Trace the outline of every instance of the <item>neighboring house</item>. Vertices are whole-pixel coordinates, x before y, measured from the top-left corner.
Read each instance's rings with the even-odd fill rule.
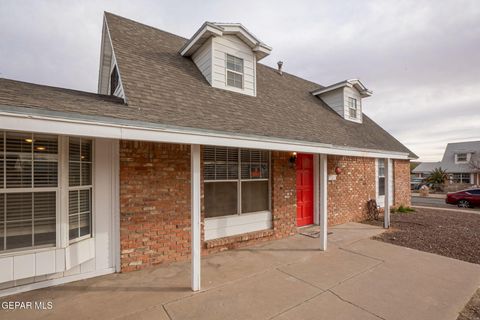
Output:
[[[449,177],[448,186],[449,191],[457,190],[474,185],[480,185],[480,141],[471,141],[467,142],[448,143],[442,159],[440,162],[421,162],[412,172],[415,176],[424,178],[428,176],[433,169],[440,168],[445,169]]]
[[[97,94],[0,79],[0,144],[3,182],[0,193],[0,286],[2,295],[110,273],[136,270],[162,263],[192,258],[192,290],[200,289],[200,255],[294,235],[301,225],[320,224],[319,250],[327,247],[327,226],[366,219],[368,199],[376,199],[383,206],[410,204],[409,162],[415,155],[362,112],[363,99],[372,94],[359,80],[348,80],[325,87],[259,63],[272,49],[239,24],[205,23],[189,40],[112,14],[105,13],[103,29],[98,90]]]
[[[416,167],[412,170],[412,174],[417,178],[425,178],[429,176],[432,171],[440,166],[440,162],[422,162]]]

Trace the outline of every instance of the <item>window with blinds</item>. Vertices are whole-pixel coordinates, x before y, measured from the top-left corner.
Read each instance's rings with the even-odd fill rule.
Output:
[[[58,137],[53,135],[37,134],[6,131],[8,132],[0,132],[0,245],[0,252],[10,250],[29,249],[34,247],[55,246],[56,242],[56,218],[58,179]]]
[[[221,147],[205,146],[203,152],[203,162],[205,190],[205,214],[207,218],[262,211],[269,210],[269,169],[270,155],[268,151],[260,150],[244,149]]]
[[[74,240],[91,236],[92,202],[92,140],[81,138],[69,138],[69,226],[69,240]]]

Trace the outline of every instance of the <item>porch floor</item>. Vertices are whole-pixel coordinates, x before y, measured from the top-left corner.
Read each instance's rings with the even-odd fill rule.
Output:
[[[190,289],[190,262],[177,263],[124,274],[114,274],[2,298],[0,301],[53,301],[53,310],[45,311],[24,310],[11,312],[0,310],[0,319],[66,319],[199,319],[455,319],[480,284],[480,266],[461,261],[368,239],[384,230],[376,227],[352,223],[328,229],[334,233],[328,235],[329,250],[325,252],[318,251],[319,239],[300,235],[243,249],[229,251],[202,258],[202,291],[194,294]]]

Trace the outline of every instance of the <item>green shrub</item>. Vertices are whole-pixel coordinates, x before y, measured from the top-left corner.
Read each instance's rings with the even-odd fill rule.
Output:
[[[412,208],[407,206],[400,205],[399,207],[395,209],[396,208],[392,209],[392,212],[405,213],[415,212],[415,209]]]

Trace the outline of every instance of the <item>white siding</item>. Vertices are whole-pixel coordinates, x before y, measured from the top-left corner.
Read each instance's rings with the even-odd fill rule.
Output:
[[[247,214],[226,216],[222,217],[205,219],[205,240],[209,240],[251,232],[270,229],[272,228],[272,216],[271,212],[266,211]]]
[[[362,98],[357,90],[353,88],[348,87],[344,87],[344,118],[355,122],[361,123],[362,121]],[[351,97],[357,100],[357,113],[358,117],[357,119],[349,117],[348,98],[349,97]]]
[[[205,78],[211,85],[212,81],[212,39],[210,38],[203,46],[196,51],[192,57],[193,62],[194,62]]]
[[[344,95],[343,88],[340,88],[335,90],[325,93],[321,95],[321,99],[331,108],[340,115],[340,116],[345,117],[345,110]]]
[[[253,52],[249,46],[237,37],[232,35],[227,35],[220,37],[215,37],[208,40],[191,58],[209,83],[214,87],[254,96],[256,95],[256,58]],[[227,86],[226,75],[226,55],[229,54],[242,59],[244,63],[243,89]]]

